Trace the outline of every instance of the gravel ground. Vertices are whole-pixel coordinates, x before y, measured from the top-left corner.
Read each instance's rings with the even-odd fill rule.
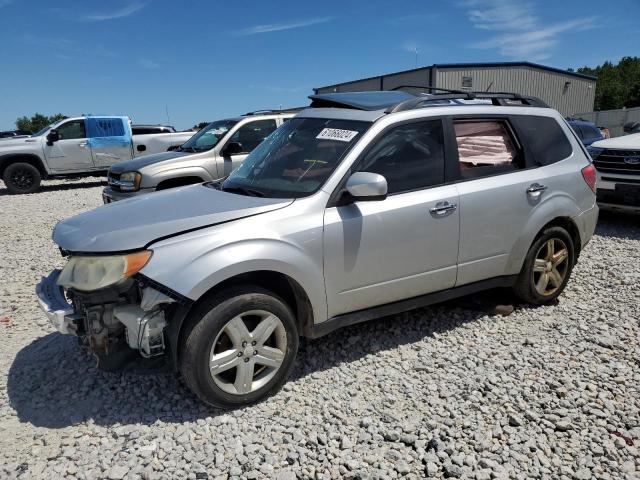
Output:
[[[490,298],[504,299],[504,294],[484,295],[348,328],[316,341],[302,341],[294,374],[279,394],[257,405],[229,412],[204,407],[171,375],[105,374],[95,370],[94,362],[77,348],[73,338],[56,334],[39,311],[33,292],[39,277],[64,263],[49,235],[57,220],[100,205],[100,178],[77,182],[48,182],[42,193],[11,197],[0,187],[0,478],[297,478],[546,478],[577,479],[640,478],[640,224],[638,216],[602,215],[595,238],[583,253],[568,288],[556,306],[536,308],[520,306],[507,317],[490,310]]]

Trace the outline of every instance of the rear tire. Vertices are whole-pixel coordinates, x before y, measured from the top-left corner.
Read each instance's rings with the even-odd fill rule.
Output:
[[[41,182],[41,175],[39,170],[34,166],[27,163],[20,162],[18,163],[14,163],[5,168],[3,175],[3,180],[10,193],[15,194],[25,194],[32,193],[38,190]]]
[[[263,399],[278,391],[287,379],[293,366],[298,346],[298,334],[293,313],[287,304],[271,292],[258,287],[249,286],[229,289],[206,300],[194,312],[189,320],[189,326],[183,337],[179,358],[180,373],[186,385],[202,400],[211,405],[224,408],[232,408],[247,405]]]
[[[530,248],[513,290],[515,295],[520,299],[530,304],[541,305],[553,303],[565,288],[571,274],[575,261],[575,250],[573,240],[567,231],[561,227],[554,226],[545,229],[536,239]]]

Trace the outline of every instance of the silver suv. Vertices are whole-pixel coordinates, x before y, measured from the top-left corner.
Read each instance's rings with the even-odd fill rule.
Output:
[[[284,122],[295,115],[300,109],[291,109],[278,111],[265,110],[248,113],[242,116],[215,121],[207,125],[178,148],[171,151],[115,163],[108,171],[108,186],[103,191],[103,202],[107,203],[143,194],[175,187],[221,179],[229,175],[233,169],[240,165],[254,148]]]
[[[69,261],[62,271],[55,270],[36,287],[40,304],[59,331],[79,336],[104,368],[115,368],[124,350],[146,357],[164,356],[203,401],[230,408],[256,401],[280,389],[292,367],[300,336],[316,338],[341,327],[495,287],[511,287],[520,300],[533,304],[552,303],[565,288],[579,254],[594,233],[598,212],[595,200],[595,171],[585,150],[562,117],[537,99],[508,94],[411,95],[401,92],[313,95],[311,106],[273,132],[225,181],[182,187],[104,206],[58,223],[52,237]]]

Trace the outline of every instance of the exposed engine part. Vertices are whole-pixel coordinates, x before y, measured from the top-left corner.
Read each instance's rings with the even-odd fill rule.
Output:
[[[140,303],[141,308],[146,311],[150,311],[157,307],[158,305],[171,303],[176,301],[174,299],[166,295],[151,287],[147,287],[142,289],[142,299]]]
[[[141,354],[146,357],[150,357],[163,354],[165,349],[163,330],[167,325],[164,312],[158,308],[151,311],[145,311],[140,307],[136,305],[122,305],[114,308],[114,317],[126,327],[126,338],[127,342],[131,348],[139,350]]]

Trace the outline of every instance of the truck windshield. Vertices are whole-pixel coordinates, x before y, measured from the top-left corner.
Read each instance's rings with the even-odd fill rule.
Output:
[[[331,119],[305,118],[293,118],[284,124],[263,141],[221,185],[222,190],[248,195],[282,198],[298,198],[313,194],[323,185],[349,150],[359,139],[371,124],[367,122]]]
[[[180,147],[180,151],[198,152],[207,151],[213,148],[237,122],[237,120],[220,120],[209,124],[198,132]]]

